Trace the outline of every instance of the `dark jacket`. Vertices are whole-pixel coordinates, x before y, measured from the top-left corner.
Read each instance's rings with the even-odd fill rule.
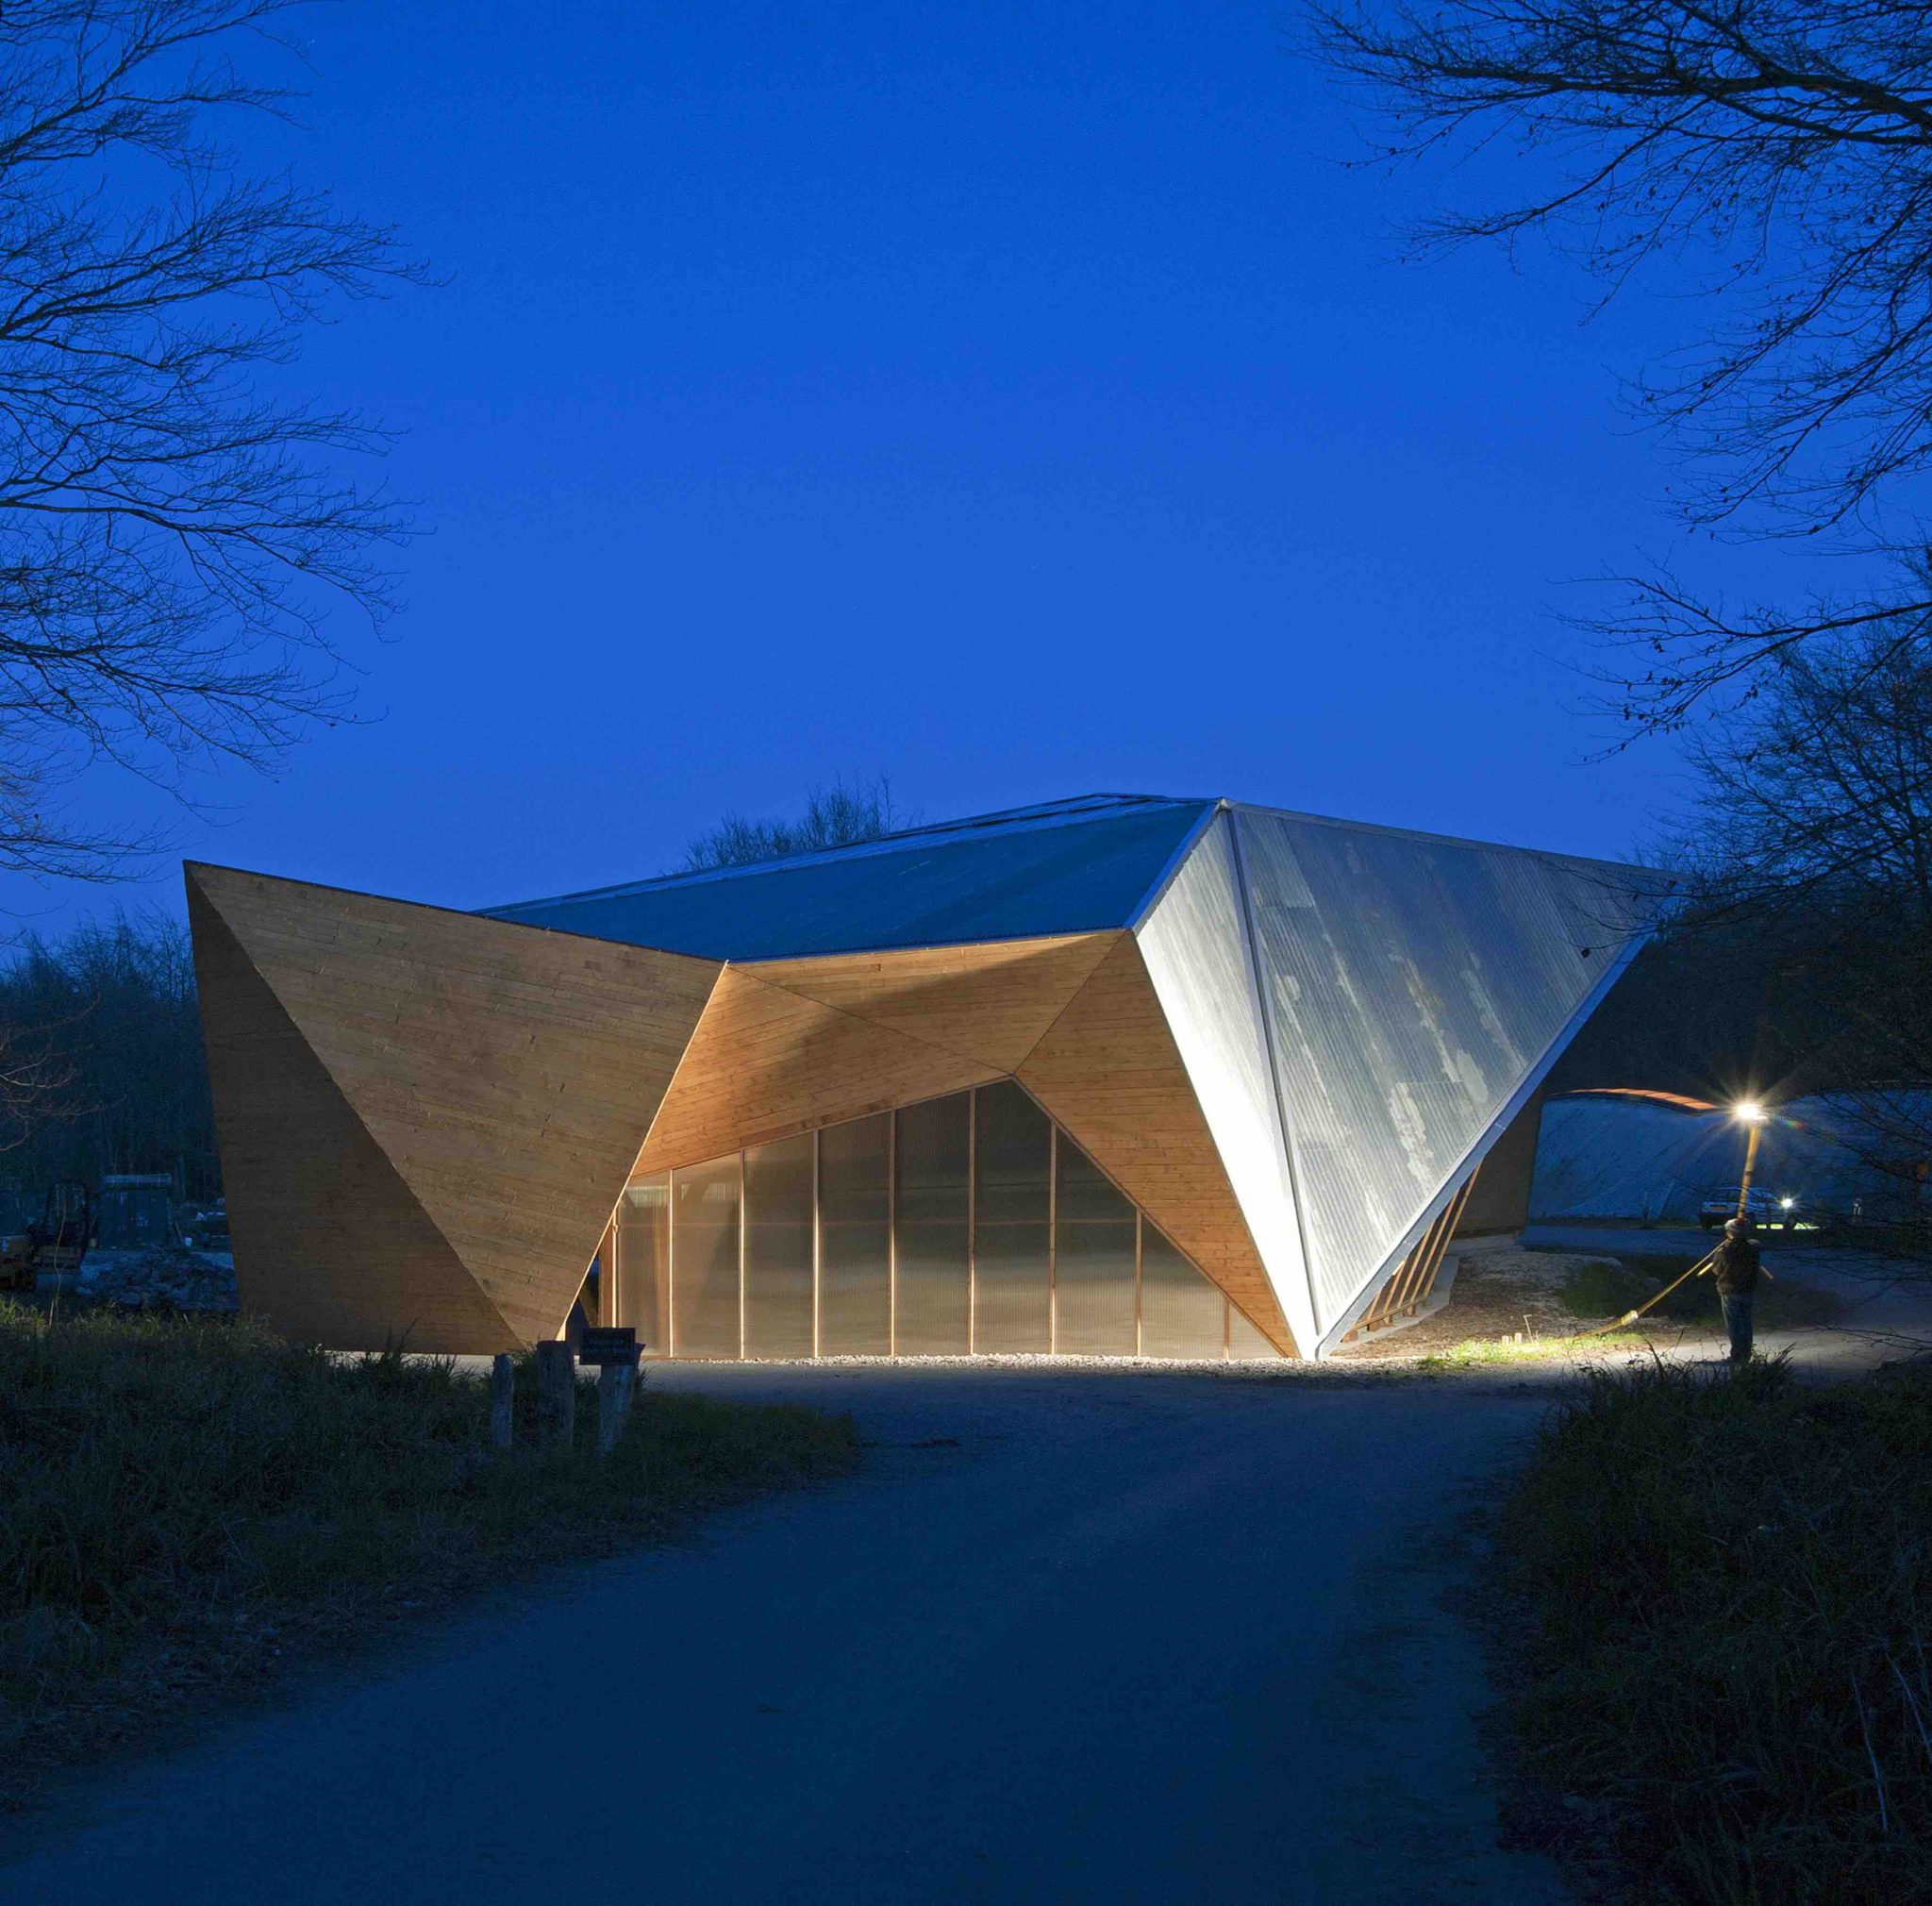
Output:
[[[1712,1269],[1718,1291],[1724,1296],[1749,1295],[1757,1285],[1761,1262],[1759,1248],[1752,1238],[1746,1236],[1726,1239],[1718,1248]]]

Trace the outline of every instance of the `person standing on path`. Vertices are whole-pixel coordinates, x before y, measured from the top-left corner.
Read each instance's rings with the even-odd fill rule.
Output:
[[[1724,1242],[1714,1253],[1712,1268],[1730,1344],[1730,1362],[1735,1368],[1749,1362],[1753,1349],[1753,1303],[1761,1269],[1761,1258],[1749,1216],[1740,1215],[1725,1222]]]

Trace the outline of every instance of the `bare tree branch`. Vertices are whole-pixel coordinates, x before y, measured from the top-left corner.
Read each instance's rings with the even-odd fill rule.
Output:
[[[387,232],[341,214],[325,196],[246,174],[209,132],[225,115],[286,110],[289,94],[243,75],[234,60],[271,40],[287,0],[11,0],[0,9],[0,869],[109,878],[148,841],[71,826],[60,810],[60,791],[92,765],[109,761],[179,794],[193,770],[225,761],[268,767],[317,720],[344,716],[343,657],[326,630],[331,600],[380,623],[393,606],[378,552],[407,529],[394,506],[344,473],[346,457],[380,446],[380,434],[358,418],[265,395],[256,373],[289,361],[301,329],[341,298],[371,295],[408,270]]]
[[[1877,582],[1864,600],[1734,614],[1682,594],[1667,576],[1634,577],[1634,604],[1596,626],[1649,661],[1613,674],[1621,713],[1636,731],[1678,727],[1698,703],[1739,688],[1793,645],[1887,617],[1924,615],[1924,535],[1912,501],[1932,464],[1932,6],[1858,0],[1446,0],[1333,5],[1314,0],[1311,38],[1332,65],[1369,88],[1398,131],[1383,160],[1500,147],[1516,153],[1521,195],[1437,217],[1417,230],[1424,245],[1546,235],[1614,289],[1658,257],[1715,296],[1716,324],[1679,357],[1638,380],[1633,399],[1683,453],[1693,479],[1682,506],[1692,522],[1755,537],[1832,533],[1869,559]]]

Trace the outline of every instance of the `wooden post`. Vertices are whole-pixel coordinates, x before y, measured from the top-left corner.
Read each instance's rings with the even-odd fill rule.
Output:
[[[536,1345],[539,1439],[541,1447],[569,1449],[574,1444],[575,1387],[575,1358],[570,1344],[560,1341],[545,1341]]]
[[[626,1363],[606,1363],[600,1370],[598,1384],[598,1429],[597,1445],[599,1456],[608,1456],[621,1434],[629,1413],[635,1391],[636,1367]]]
[[[491,1379],[490,1437],[492,1447],[508,1451],[513,1445],[514,1405],[514,1362],[508,1353],[499,1353],[493,1359]]]

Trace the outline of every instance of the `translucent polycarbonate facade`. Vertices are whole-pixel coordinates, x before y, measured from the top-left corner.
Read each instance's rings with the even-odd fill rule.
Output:
[[[1232,816],[1302,1236],[1317,1331],[1330,1330],[1407,1242],[1608,981],[1644,917],[1627,868],[1237,807]]]
[[[1279,1354],[1016,1084],[1003,1080],[633,1182],[619,1208],[613,1320],[635,1327],[648,1355],[701,1358],[1049,1354],[1185,1359],[1276,1358]]]

